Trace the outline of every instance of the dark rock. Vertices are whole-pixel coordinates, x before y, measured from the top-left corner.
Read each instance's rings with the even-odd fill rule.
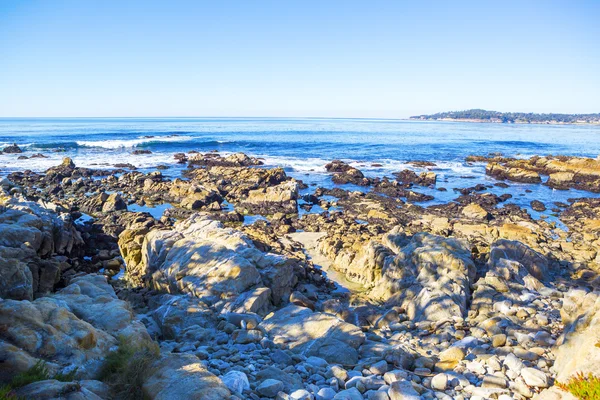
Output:
[[[12,145],[6,146],[3,150],[4,153],[11,154],[15,154],[22,153],[22,151],[20,147],[15,143]]]
[[[537,200],[533,200],[530,204],[533,210],[540,212],[544,211],[546,210],[546,206],[542,202]]]

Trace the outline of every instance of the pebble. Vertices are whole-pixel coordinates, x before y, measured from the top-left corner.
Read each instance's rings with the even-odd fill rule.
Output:
[[[267,379],[261,383],[257,388],[257,392],[266,397],[272,398],[276,396],[281,390],[283,390],[284,386],[283,382],[275,379]]]
[[[388,370],[388,366],[386,361],[382,360],[372,365],[369,369],[373,374],[377,375],[381,375],[385,374]]]
[[[448,377],[449,376],[444,373],[440,373],[436,375],[431,379],[431,388],[438,391],[442,391],[446,390],[448,383]]]

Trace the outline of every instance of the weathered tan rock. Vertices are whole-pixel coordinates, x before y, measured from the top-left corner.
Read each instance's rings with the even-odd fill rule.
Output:
[[[120,194],[116,193],[111,193],[104,202],[102,206],[102,211],[103,213],[118,211],[127,210],[127,206],[125,202],[122,198]]]
[[[549,262],[547,258],[520,242],[501,239],[493,243],[490,250],[489,263],[490,269],[495,270],[496,274],[507,280],[511,279],[511,272],[514,279],[515,272],[522,279],[526,273],[530,274],[538,280],[545,281],[549,279]],[[518,269],[515,271],[511,271],[511,264],[505,261],[516,261],[525,269],[520,271],[513,262],[512,266]]]
[[[196,214],[187,219],[176,224],[174,230],[154,230],[146,235],[142,249],[142,261],[134,270],[128,269],[127,274],[134,279],[141,279],[154,288],[171,292],[189,293],[206,301],[213,302],[220,298],[236,296],[256,285],[271,287],[274,301],[279,302],[282,296],[289,291],[296,281],[291,262],[282,256],[262,252],[255,247],[251,239],[241,232],[230,228],[224,228],[222,224],[200,214]]]
[[[242,207],[246,208],[251,214],[271,215],[277,212],[281,212],[285,214],[297,214],[298,185],[296,181],[290,180],[275,186],[270,186],[265,188],[261,188],[249,191],[247,198],[243,200]]]
[[[405,308],[410,318],[417,321],[452,319],[466,314],[466,304],[470,286],[475,276],[475,267],[467,241],[422,233],[409,238],[391,231],[383,240],[396,253],[384,257],[380,274],[381,278],[372,290],[371,295],[388,301],[389,304],[399,304]]]
[[[571,292],[566,296],[571,298],[568,308],[564,314],[570,315],[567,321],[572,321],[567,325],[555,351],[556,357],[554,368],[557,373],[556,379],[560,382],[566,382],[570,377],[579,372],[586,374],[591,373],[597,374],[600,369],[600,295],[590,295],[584,292]],[[594,297],[594,303],[590,304]]]
[[[478,204],[472,203],[463,208],[462,213],[464,216],[470,219],[481,220],[487,220],[491,215],[482,207]]]
[[[571,172],[557,172],[549,175],[549,178],[546,184],[552,187],[559,187],[557,188],[567,187],[571,184],[575,176],[575,174]]]
[[[0,300],[0,326],[7,328],[0,329],[0,352],[6,365],[0,368],[3,380],[28,369],[39,360],[46,360],[49,367],[54,373],[67,368],[77,367],[77,374],[82,377],[93,377],[98,371],[103,359],[117,343],[117,337],[124,336],[136,341],[149,339],[145,327],[135,320],[132,312],[124,301],[117,299],[112,288],[101,275],[87,275],[74,279],[73,283],[54,295],[31,301]]]
[[[508,168],[497,163],[491,162],[486,167],[486,174],[493,176],[499,179],[506,179],[512,181],[526,183],[541,183],[541,177],[537,172],[521,168],[516,167]]]

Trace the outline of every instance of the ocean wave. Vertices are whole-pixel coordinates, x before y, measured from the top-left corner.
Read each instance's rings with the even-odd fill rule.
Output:
[[[135,139],[116,139],[97,141],[88,141],[82,140],[76,142],[79,147],[98,148],[112,149],[129,148],[139,147],[141,145],[147,145],[163,143],[188,142],[198,138],[197,137],[181,136],[168,136],[164,137],[139,137]]]

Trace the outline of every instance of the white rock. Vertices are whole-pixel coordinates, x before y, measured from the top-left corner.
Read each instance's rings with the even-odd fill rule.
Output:
[[[448,376],[444,373],[440,373],[436,375],[431,379],[431,388],[434,390],[439,391],[445,391],[448,384]]]
[[[334,400],[363,400],[363,397],[361,393],[355,388],[350,388],[352,389],[345,390],[338,393],[334,396]]]
[[[521,375],[527,385],[530,386],[542,388],[545,388],[549,386],[549,380],[547,375],[542,371],[535,368],[530,368],[529,367],[521,369]]]
[[[244,372],[232,370],[221,377],[221,379],[230,391],[242,394],[244,390],[250,389],[248,378]]]
[[[335,397],[336,393],[332,388],[322,388],[317,392],[316,396],[316,400],[331,400]]]
[[[296,400],[312,400],[313,398],[311,394],[306,390],[302,389],[299,389],[290,394],[290,398]]]
[[[511,370],[518,373],[524,368],[524,365],[522,361],[517,357],[513,354],[511,353],[506,356],[506,357],[504,361],[504,365],[508,367]]]
[[[417,391],[413,387],[411,383],[407,381],[396,381],[391,384],[388,393],[391,400],[419,400],[422,398]]]

